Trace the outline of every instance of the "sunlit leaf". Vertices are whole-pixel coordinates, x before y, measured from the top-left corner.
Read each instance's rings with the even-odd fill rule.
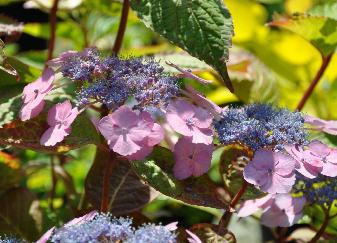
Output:
[[[192,55],[204,61],[215,68],[222,77],[228,87],[232,88],[227,72],[225,62],[228,57],[228,51],[230,47],[233,30],[232,20],[230,14],[225,6],[221,1],[215,0],[179,1],[175,0],[171,1],[163,0],[132,0],[131,3],[133,9],[146,26],[152,29]]]
[[[226,204],[217,192],[217,186],[211,181],[207,175],[202,176],[179,181],[173,176],[172,171],[174,163],[173,154],[167,149],[160,147],[156,147],[150,156],[146,159],[142,161],[136,161],[132,162],[133,167],[138,175],[150,185],[157,190],[166,195],[182,201],[186,203],[194,205],[218,208],[227,208]]]
[[[0,182],[0,190],[8,189],[17,185],[21,181],[23,174],[20,163],[19,159],[11,155],[4,152],[0,151],[0,175],[1,173]]]
[[[337,1],[329,1],[323,4],[317,5],[310,9],[308,12],[311,16],[321,17],[325,17],[337,20]]]

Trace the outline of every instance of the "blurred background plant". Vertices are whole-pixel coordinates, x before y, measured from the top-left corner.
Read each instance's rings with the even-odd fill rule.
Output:
[[[207,97],[222,107],[231,104],[240,105],[250,103],[269,103],[295,110],[321,65],[322,56],[332,58],[318,85],[304,107],[303,112],[326,119],[337,119],[337,55],[332,56],[329,47],[335,47],[337,43],[337,16],[336,11],[323,17],[311,18],[311,25],[304,25],[308,18],[297,13],[320,13],[316,6],[327,1],[322,0],[227,0],[225,2],[233,18],[235,33],[227,67],[235,90],[232,94],[222,83],[218,75],[207,65],[173,45],[148,28],[139,20],[134,12],[130,10],[120,52],[121,56],[138,56],[149,55],[160,61],[167,71],[178,72],[164,62],[168,61],[191,70],[202,78],[215,81],[210,85],[204,87],[191,80],[185,81],[205,93]],[[0,0],[0,36],[3,41],[1,45],[0,92],[0,127],[16,118],[15,108],[19,107],[18,98],[25,84],[35,80],[40,75],[49,54],[55,56],[67,50],[80,50],[94,45],[107,54],[111,53],[118,34],[123,2],[116,0],[59,0],[56,13],[55,47],[53,53],[48,53],[52,33],[49,19],[55,2],[51,0],[38,0],[20,1]],[[4,145],[0,153],[0,232],[21,236],[30,241],[36,240],[40,234],[55,225],[60,225],[89,210],[99,196],[98,192],[90,189],[98,176],[101,161],[96,159],[94,163],[96,147],[90,144],[63,154],[50,155],[23,148],[18,148]],[[131,170],[122,164],[110,182],[117,201],[113,202],[112,213],[116,215],[127,214],[135,218],[140,223],[150,220],[165,223],[179,221],[179,225],[187,228],[199,223],[218,223],[223,211],[206,207],[191,206],[175,199],[149,191],[135,200],[134,195],[129,195],[130,186],[141,187],[140,181],[136,175],[119,173]],[[270,240],[279,233],[277,229],[273,231],[262,229],[258,222],[251,218],[238,220],[233,216],[229,228],[236,236],[238,242],[260,242]],[[223,150],[216,150],[213,155],[212,168],[209,173],[212,180],[220,185],[223,179],[219,171],[219,164],[226,164],[222,159]],[[309,223],[318,228],[322,223],[324,214],[319,207],[313,207],[304,217],[301,223],[305,225]],[[337,218],[328,224],[327,233],[330,238],[337,237]],[[307,229],[309,233],[297,226],[290,230],[295,234],[307,236],[314,233],[317,228]],[[320,138],[332,145],[337,145],[337,140],[327,136]],[[315,31],[321,24],[326,25],[326,30]],[[293,18],[291,24],[281,25],[288,18]],[[0,128],[0,141],[7,131]],[[334,30],[329,30],[328,25],[334,26]],[[59,99],[60,95],[56,93],[54,99]],[[67,148],[59,147],[59,152]],[[30,136],[28,127],[26,137]],[[132,205],[124,203],[130,200]],[[83,191],[85,183],[87,192]],[[304,21],[299,25],[296,21]]]

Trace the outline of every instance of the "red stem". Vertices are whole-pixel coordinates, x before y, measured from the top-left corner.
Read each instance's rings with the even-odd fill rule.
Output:
[[[310,85],[304,94],[296,109],[299,111],[301,111],[309,98],[311,95],[314,89],[322,77],[331,60],[332,56],[332,54],[327,55],[329,56],[323,57],[322,55],[322,62],[321,66],[316,75],[312,81]]]
[[[103,168],[104,169],[103,182],[102,192],[101,205],[101,212],[106,213],[108,212],[109,202],[109,193],[110,187],[109,189],[110,183],[110,177],[112,173],[113,161],[113,160],[115,156],[113,152],[110,152],[110,158],[106,160],[105,164]],[[98,149],[97,153],[101,152]]]
[[[118,31],[114,45],[112,52],[113,55],[117,55],[119,52],[121,48],[125,32],[126,28],[129,10],[130,3],[129,0],[124,0],[122,10],[120,22]]]
[[[329,215],[330,210],[331,206],[331,204],[327,210],[326,211],[323,207],[323,209],[325,213],[325,217],[323,222],[319,230],[315,235],[309,242],[309,243],[313,243],[317,242],[324,233],[329,223],[329,221],[331,218]]]
[[[50,11],[50,38],[48,46],[48,50],[47,61],[52,59],[53,57],[53,53],[55,45],[56,30],[57,18],[57,13],[59,0],[54,0],[52,7]]]
[[[227,228],[228,225],[230,220],[233,213],[231,210],[227,210],[222,217],[219,224],[219,227],[218,227],[220,235],[221,235],[221,233],[225,232],[224,229]],[[242,196],[245,192],[248,186],[248,183],[245,181],[243,181],[243,183],[240,189],[237,193],[232,200],[230,204],[230,209],[235,208],[235,207],[240,200]]]

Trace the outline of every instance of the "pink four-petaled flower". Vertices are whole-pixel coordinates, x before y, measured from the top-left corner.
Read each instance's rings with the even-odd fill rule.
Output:
[[[287,155],[280,152],[274,152],[270,150],[264,149],[256,151],[254,158],[247,165],[244,170],[243,174],[246,181],[260,188],[262,191],[267,192],[272,194],[277,193],[286,193],[290,191],[295,182],[295,175],[294,171],[296,162],[293,158]]]
[[[196,144],[192,143],[191,138],[187,137],[181,137],[175,145],[174,150],[175,164],[173,169],[174,175],[177,179],[185,179],[191,176],[200,176],[208,171],[210,167],[213,149],[213,145],[200,144]]]
[[[294,198],[289,194],[277,194],[273,195],[269,194],[259,199],[249,200],[244,202],[238,212],[238,217],[246,217],[253,214],[259,210],[263,210],[263,213],[261,217],[261,224],[271,227],[288,227],[292,225],[298,221],[302,216],[302,210],[304,205],[306,201],[303,197]]]
[[[41,77],[35,81],[25,86],[22,96],[23,104],[19,114],[21,121],[25,121],[37,116],[42,110],[44,106],[44,98],[52,88],[54,79],[54,71],[48,68],[44,70],[44,71]]]
[[[64,138],[70,134],[71,130],[71,125],[77,116],[78,115],[78,111],[77,107],[73,108],[69,100],[66,100],[65,102],[54,105],[48,112],[48,117],[47,122],[50,127],[45,131],[40,140],[40,143],[45,146],[53,146],[57,143],[63,141]]]
[[[173,130],[183,135],[188,137],[192,137],[192,142],[195,143],[211,144],[213,140],[212,130],[209,127],[211,126],[213,118],[208,111],[200,107],[195,106],[192,104],[182,99],[178,99],[171,102],[168,107],[166,116],[169,124]]]
[[[163,137],[163,131],[159,125],[153,122],[153,120],[148,113],[144,113],[138,114],[126,106],[122,106],[111,114],[101,119],[98,123],[98,128],[107,141],[110,148],[117,153],[124,156],[134,156],[129,159],[140,159],[148,154],[153,146],[161,141]]]

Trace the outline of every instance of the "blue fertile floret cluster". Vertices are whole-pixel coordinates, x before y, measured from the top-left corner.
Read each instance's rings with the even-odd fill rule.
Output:
[[[136,58],[123,59],[118,57],[101,58],[98,53],[97,49],[91,48],[71,56],[63,62],[61,69],[63,76],[75,81],[80,81],[84,83],[78,93],[79,105],[85,105],[96,101],[101,103],[112,109],[122,105],[128,98],[133,97],[137,102],[137,108],[142,109],[149,107],[165,107],[170,99],[179,93],[179,88],[177,84],[177,78],[164,73],[164,69],[157,62],[152,59]]]
[[[275,108],[270,105],[262,104],[255,104],[253,105],[249,105],[242,108],[229,108],[224,110],[220,120],[216,121],[214,125],[221,143],[227,145],[227,144],[240,143],[245,145],[255,151],[264,147],[273,147],[274,149],[281,150],[285,144],[305,144],[307,135],[304,128],[304,119],[300,112],[291,112],[286,109]]]
[[[140,243],[138,242],[155,243],[176,243],[176,235],[165,227],[160,225],[146,224],[140,227],[136,231],[132,226],[132,219],[122,218],[117,219],[105,214],[99,214],[93,219],[83,223],[61,228],[55,231],[52,236],[51,242],[56,243],[88,243],[111,242]]]

